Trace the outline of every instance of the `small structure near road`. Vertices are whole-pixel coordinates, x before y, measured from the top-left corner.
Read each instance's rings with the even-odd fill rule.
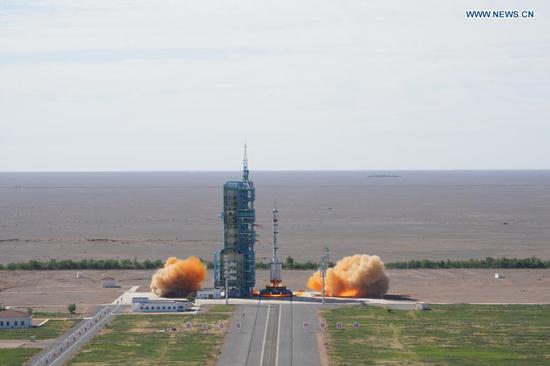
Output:
[[[158,300],[152,300],[146,297],[134,297],[132,300],[132,312],[152,313],[165,312],[182,312],[187,311],[190,307],[190,302],[186,300],[170,300],[166,299]]]
[[[101,287],[104,288],[117,288],[116,280],[112,277],[106,276],[108,277],[104,277],[101,281]]]
[[[32,326],[32,314],[25,312],[15,310],[11,309],[8,309],[0,311],[0,329],[31,328]]]
[[[222,289],[220,288],[205,288],[198,290],[196,296],[197,299],[221,299],[222,297]]]
[[[417,310],[430,310],[430,305],[424,302],[417,302],[415,308]]]

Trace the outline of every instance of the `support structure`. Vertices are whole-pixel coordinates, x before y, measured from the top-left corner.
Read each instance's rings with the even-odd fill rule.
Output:
[[[214,287],[227,287],[226,294],[230,297],[244,297],[251,296],[255,285],[255,244],[256,240],[255,225],[255,210],[254,206],[255,196],[255,189],[253,183],[249,178],[249,171],[246,144],[245,146],[242,177],[242,181],[229,181],[224,184],[223,191],[223,211],[222,215],[224,227],[224,248],[215,254],[214,262],[215,266],[214,277]]]
[[[225,256],[224,259],[224,266],[225,288],[225,299],[226,305],[229,304],[229,281],[235,281],[236,279],[236,264],[235,262],[231,262],[228,260],[229,256]]]

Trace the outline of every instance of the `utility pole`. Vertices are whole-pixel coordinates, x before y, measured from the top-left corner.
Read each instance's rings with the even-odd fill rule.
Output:
[[[324,252],[322,256],[321,257],[319,269],[320,273],[321,271],[322,281],[322,303],[324,306],[325,302],[325,291],[326,287],[325,284],[326,272],[328,268],[329,260],[329,249],[328,247],[324,247]]]

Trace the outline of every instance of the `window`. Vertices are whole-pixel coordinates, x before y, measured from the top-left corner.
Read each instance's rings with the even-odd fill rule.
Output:
[[[6,321],[6,325],[9,326],[10,326],[10,321]]]
[[[0,326],[3,326],[4,324],[4,322],[2,321],[0,321]]]

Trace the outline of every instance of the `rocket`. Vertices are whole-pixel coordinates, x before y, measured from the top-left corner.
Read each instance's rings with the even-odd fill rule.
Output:
[[[278,252],[279,248],[278,244],[279,224],[279,213],[276,202],[275,200],[273,211],[272,209],[273,217],[272,215],[273,231],[273,248],[271,265],[270,280],[272,286],[278,286],[282,281],[281,277],[282,261],[278,257]]]

